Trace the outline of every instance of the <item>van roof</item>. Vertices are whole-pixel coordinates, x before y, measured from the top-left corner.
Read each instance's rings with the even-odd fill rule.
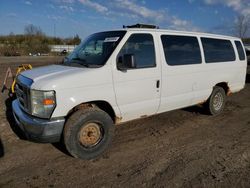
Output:
[[[152,32],[156,32],[174,34],[174,33],[179,34],[195,35],[200,36],[214,37],[219,38],[230,39],[241,40],[240,38],[231,36],[216,34],[202,32],[198,32],[182,31],[174,30],[162,29],[158,29],[142,28],[124,28],[120,29],[112,30],[114,31],[122,31],[120,30],[129,31],[138,31],[143,32],[141,31]]]

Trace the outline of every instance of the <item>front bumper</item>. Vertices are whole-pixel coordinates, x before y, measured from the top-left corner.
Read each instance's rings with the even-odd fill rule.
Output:
[[[12,102],[12,108],[14,117],[17,124],[20,128],[25,134],[28,140],[34,141],[36,142],[51,143],[60,141],[61,136],[62,134],[65,121],[65,118],[53,118],[49,120],[37,118],[29,115],[22,110],[19,105],[19,101],[17,99]]]

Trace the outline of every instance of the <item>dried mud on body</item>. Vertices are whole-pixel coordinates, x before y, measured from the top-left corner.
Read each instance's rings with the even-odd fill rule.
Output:
[[[116,134],[112,144],[108,151],[101,157],[97,159],[89,161],[85,161],[73,158],[66,154],[64,149],[58,145],[33,143],[18,137],[13,131],[10,125],[13,123],[11,118],[6,119],[6,114],[2,112],[0,123],[0,187],[96,187],[215,187],[250,187],[250,91],[249,74],[246,88],[240,92],[229,97],[227,103],[225,111],[220,115],[216,117],[205,115],[200,108],[194,107],[168,112],[148,118],[127,123],[116,127]]]

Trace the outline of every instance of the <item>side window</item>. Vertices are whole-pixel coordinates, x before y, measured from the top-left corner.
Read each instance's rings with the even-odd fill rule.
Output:
[[[204,51],[206,63],[215,63],[226,62],[235,61],[236,57],[235,58],[235,54],[231,41],[227,40],[219,39],[205,38],[201,38],[202,43]]]
[[[240,61],[241,60],[245,60],[246,57],[245,56],[244,50],[240,41],[235,41],[235,45],[236,45],[239,56]]]
[[[201,58],[201,54],[199,45],[198,40],[196,37],[184,36],[162,35],[161,40],[163,45],[165,56],[166,61],[168,65],[184,65],[195,64],[199,64],[202,62]]]
[[[126,60],[128,56],[133,56],[134,62],[135,60],[135,66],[132,68],[143,68],[154,67],[156,66],[155,53],[154,43],[153,36],[150,34],[132,34],[126,42],[119,53],[118,58],[118,67],[127,67],[124,63]]]

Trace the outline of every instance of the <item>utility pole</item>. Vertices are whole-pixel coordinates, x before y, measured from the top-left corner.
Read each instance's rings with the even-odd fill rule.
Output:
[[[54,38],[56,38],[56,24],[54,22]]]

